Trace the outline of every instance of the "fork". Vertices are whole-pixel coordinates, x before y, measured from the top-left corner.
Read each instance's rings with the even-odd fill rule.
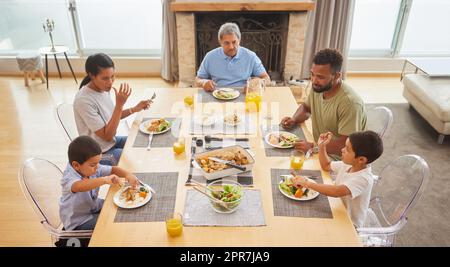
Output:
[[[155,91],[150,99],[151,100],[155,99],[156,98],[156,94]]]

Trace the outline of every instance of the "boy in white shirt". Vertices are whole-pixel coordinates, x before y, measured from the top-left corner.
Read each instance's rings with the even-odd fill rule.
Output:
[[[309,182],[305,177],[299,176],[295,177],[293,181],[297,187],[304,186],[327,196],[341,198],[355,227],[362,227],[364,223],[369,205],[374,176],[371,171],[370,163],[380,157],[383,151],[383,144],[379,135],[372,131],[364,131],[362,132],[356,132],[352,134],[347,138],[345,146],[342,150],[342,161],[330,161],[326,149],[326,145],[331,141],[332,133],[328,132],[320,135],[318,142],[320,163],[323,170],[328,171],[332,170],[337,173],[335,185],[320,184]]]

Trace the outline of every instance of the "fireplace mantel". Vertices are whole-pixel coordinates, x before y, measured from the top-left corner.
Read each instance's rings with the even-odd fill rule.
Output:
[[[315,7],[315,3],[311,1],[266,1],[256,2],[252,1],[234,2],[223,2],[219,1],[215,2],[192,2],[175,2],[171,3],[171,10],[174,12],[203,12],[226,11],[306,11],[311,10]]]

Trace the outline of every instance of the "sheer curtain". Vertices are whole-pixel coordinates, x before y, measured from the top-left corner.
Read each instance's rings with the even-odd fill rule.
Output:
[[[314,55],[318,51],[325,48],[333,48],[338,50],[342,53],[344,60],[342,70],[343,77],[345,77],[347,63],[347,59],[350,42],[352,24],[354,7],[354,0],[316,0],[316,8],[308,14],[308,28],[306,33],[303,59],[301,71],[301,78],[308,78],[310,75],[310,69]]]
[[[177,36],[175,18],[175,13],[170,11],[170,4],[175,0],[162,0],[162,26],[163,24],[162,33],[163,33],[162,40],[162,52],[161,56],[162,66],[161,74],[162,78],[168,81],[173,81],[178,80],[178,64],[177,41]]]

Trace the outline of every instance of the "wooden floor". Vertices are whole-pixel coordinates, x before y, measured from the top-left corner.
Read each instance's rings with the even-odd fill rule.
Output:
[[[59,127],[55,119],[54,108],[57,103],[64,102],[72,103],[78,88],[73,79],[68,77],[63,79],[51,78],[50,82],[51,88],[47,90],[45,84],[41,84],[38,80],[31,81],[29,88],[24,87],[22,77],[16,77],[0,76],[0,125],[0,193],[0,242],[0,246],[51,246],[50,237],[46,231],[39,222],[31,207],[23,195],[18,184],[17,174],[22,162],[29,157],[39,157],[47,159],[55,163],[63,169],[67,160],[66,154],[68,141],[64,133]],[[350,77],[346,80],[362,97],[366,103],[401,103],[406,102],[402,95],[402,87],[399,77]],[[127,78],[115,80],[117,85],[121,82],[128,82],[134,91],[127,104],[137,103],[141,95],[139,89],[157,87],[172,90],[181,90],[159,78]]]

